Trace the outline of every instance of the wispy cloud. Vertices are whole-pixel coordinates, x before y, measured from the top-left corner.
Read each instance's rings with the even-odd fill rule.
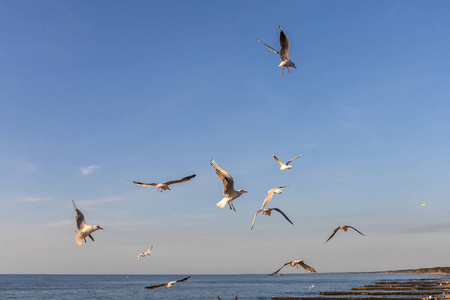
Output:
[[[447,232],[450,228],[450,223],[446,223],[448,224],[439,224],[426,226],[416,227],[412,227],[404,229],[399,231],[401,233],[415,233],[413,234],[422,233],[426,233],[443,232]]]
[[[99,199],[87,200],[83,199],[77,200],[75,199],[76,204],[80,203],[80,205],[87,206],[89,206],[101,203],[108,203],[122,201],[129,199],[123,196],[115,196],[113,197],[108,197]]]
[[[46,228],[51,228],[63,226],[74,225],[75,221],[71,219],[72,220],[64,220],[56,222],[48,223],[39,225],[41,226],[39,227]]]
[[[39,202],[48,201],[49,199],[37,197],[33,197],[21,195],[17,196],[16,195],[15,200],[18,202],[26,202],[30,203]]]
[[[96,170],[102,167],[100,166],[102,165],[90,165],[86,167],[80,167],[79,170],[81,171],[82,175],[87,176],[94,172]]]

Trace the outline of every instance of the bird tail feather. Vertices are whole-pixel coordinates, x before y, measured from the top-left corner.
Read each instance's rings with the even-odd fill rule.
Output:
[[[226,199],[223,199],[216,204],[216,205],[221,208],[224,208],[225,207],[227,203]]]

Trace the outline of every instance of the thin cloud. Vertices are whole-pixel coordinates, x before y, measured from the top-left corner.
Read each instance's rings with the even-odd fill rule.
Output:
[[[99,199],[91,200],[84,200],[82,199],[78,200],[74,199],[74,201],[78,204],[85,206],[89,206],[102,203],[108,203],[122,201],[127,200],[127,198],[122,196],[117,196],[113,197],[108,197]]]
[[[15,198],[16,201],[21,202],[33,203],[38,202],[48,201],[48,199],[44,198],[37,197],[33,197],[21,195]]]
[[[86,167],[80,167],[79,170],[81,171],[82,175],[87,176],[91,174],[96,170],[102,167],[100,166],[102,165],[90,165]]]
[[[55,222],[43,224],[40,225],[40,227],[45,228],[51,228],[63,226],[73,225],[76,222],[73,220],[63,220],[61,221]]]
[[[448,224],[441,224],[425,226],[417,227],[412,227],[404,229],[399,231],[401,233],[415,233],[413,234],[422,233],[427,233],[444,232],[448,232],[450,229],[450,223],[446,223]]]

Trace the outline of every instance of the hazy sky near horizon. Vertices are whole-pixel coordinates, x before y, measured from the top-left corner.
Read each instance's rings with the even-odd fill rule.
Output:
[[[0,273],[185,274],[210,274],[271,273],[287,261],[302,258],[318,272],[370,271],[450,265],[450,200],[450,36],[449,1],[31,1],[0,1],[0,240]],[[212,158],[235,178],[235,188],[249,191],[234,202],[237,212],[215,206],[222,198],[222,185],[208,161]],[[280,25],[291,40],[290,55],[298,68],[282,76],[278,56],[259,43],[257,38],[278,50]],[[87,224],[100,224],[105,230],[93,233],[95,240],[79,246],[75,242],[75,214],[71,199],[85,215]],[[253,231],[249,228],[269,189],[288,184],[282,195],[275,195],[269,207],[279,207],[293,221],[294,227],[276,213],[269,217],[259,214]],[[170,191],[156,193],[156,188],[135,186],[131,181],[162,182],[193,174],[198,174],[192,181],[172,186]],[[330,242],[323,244],[337,225],[352,225],[370,237],[366,239],[354,232],[339,232]],[[301,153],[291,170],[279,171],[271,153],[285,161]],[[152,245],[154,255],[137,260],[137,255]],[[284,272],[306,272],[292,268]]]

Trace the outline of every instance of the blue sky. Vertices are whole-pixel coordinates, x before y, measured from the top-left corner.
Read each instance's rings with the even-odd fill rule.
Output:
[[[187,274],[270,273],[287,261],[302,258],[319,272],[369,271],[449,265],[449,223],[450,113],[450,74],[449,3],[445,1],[220,1],[76,1],[0,1],[0,226],[0,273]],[[208,161],[212,158],[235,178],[235,187],[249,191],[234,202],[237,212],[215,207],[221,196],[222,185]],[[257,38],[278,49],[279,26],[283,27],[291,43],[290,56],[298,68],[282,76],[278,56],[257,42]],[[85,215],[88,224],[99,224],[106,229],[92,234],[97,241],[77,246],[74,239],[75,217],[71,199]],[[269,206],[281,208],[295,224],[290,226],[280,215],[258,216],[253,232],[250,228],[254,213],[259,209],[269,188],[290,184],[281,195],[275,195]],[[136,186],[131,181],[162,182],[193,174],[198,174],[192,181],[174,186],[171,191],[156,194],[156,189]],[[350,224],[371,237],[367,240],[353,232],[340,233],[327,244],[323,244],[336,226]],[[291,169],[281,172],[271,153],[285,161],[302,153]],[[154,245],[153,256],[137,261],[137,255]]]

